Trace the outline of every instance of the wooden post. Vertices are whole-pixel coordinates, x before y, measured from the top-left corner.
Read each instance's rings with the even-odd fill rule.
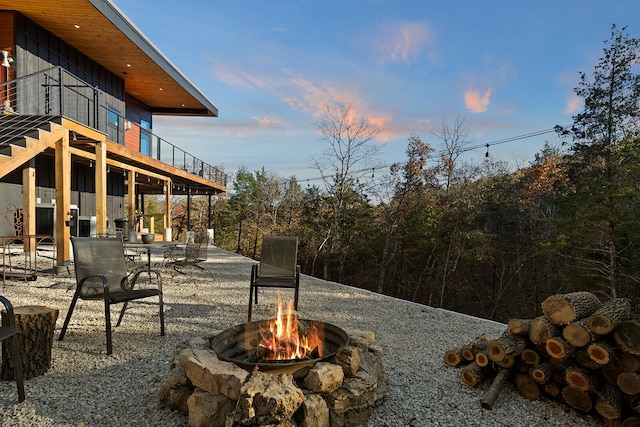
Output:
[[[69,130],[66,129],[61,139],[56,142],[55,149],[55,174],[56,196],[56,233],[57,258],[58,266],[65,265],[70,259],[70,229],[68,225],[70,218],[70,200],[71,178],[71,156],[69,144]]]
[[[107,227],[107,175],[106,136],[104,141],[98,141],[95,146],[95,189],[96,229],[101,230]]]
[[[24,378],[29,379],[43,374],[51,367],[51,354],[54,332],[59,310],[43,306],[25,306],[23,307],[14,307],[14,313],[17,329],[21,331],[19,339],[23,365]],[[7,347],[3,345],[2,354],[2,380],[14,380],[13,360]],[[6,313],[2,312],[3,318]]]

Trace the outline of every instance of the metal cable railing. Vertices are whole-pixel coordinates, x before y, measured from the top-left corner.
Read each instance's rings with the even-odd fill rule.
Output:
[[[104,104],[106,97],[104,92],[84,81],[60,67],[54,67],[18,78],[0,85],[0,107],[5,114],[17,114],[25,116],[62,116],[106,134],[107,139],[121,145],[125,143],[125,132],[135,132],[138,136],[136,149],[141,153],[173,167],[178,168],[216,183],[227,186],[227,176],[222,170],[201,160],[139,125],[127,120],[116,111]],[[0,146],[9,142],[19,135],[3,135],[0,141]],[[15,132],[20,132],[19,127],[14,127]]]

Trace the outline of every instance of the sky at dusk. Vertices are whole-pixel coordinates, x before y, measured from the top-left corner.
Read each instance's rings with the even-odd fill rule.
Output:
[[[139,29],[219,110],[218,118],[154,117],[154,133],[197,157],[232,174],[243,166],[253,171],[263,168],[285,179],[294,175],[302,182],[320,177],[311,159],[323,151],[318,125],[327,104],[350,104],[373,125],[379,128],[377,144],[381,144],[380,163],[404,162],[408,137],[415,134],[438,150],[443,144],[434,135],[444,124],[453,125],[458,118],[465,121],[471,146],[480,147],[465,154],[468,161],[481,162],[485,157],[487,143],[491,156],[515,166],[527,166],[546,143],[559,144],[554,132],[530,138],[517,138],[567,124],[583,106],[573,93],[581,71],[590,76],[610,36],[612,24],[625,27],[631,37],[640,37],[640,3],[636,0],[491,1],[463,0],[436,1],[370,0],[280,1],[154,0],[112,0]]]

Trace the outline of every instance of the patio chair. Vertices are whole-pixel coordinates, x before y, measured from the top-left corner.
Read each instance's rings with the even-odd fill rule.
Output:
[[[159,270],[145,269],[137,271],[129,278],[125,259],[123,241],[119,238],[72,237],[73,252],[77,286],[58,340],[63,340],[75,306],[78,299],[89,300],[100,300],[104,301],[106,329],[107,355],[112,354],[112,338],[110,308],[112,304],[124,303],[115,327],[120,325],[129,301],[155,296],[159,297],[160,334],[164,337],[164,320],[162,286],[162,279]],[[143,283],[146,287],[135,288],[139,282]]]
[[[262,287],[265,288],[287,288],[294,289],[294,309],[298,310],[298,300],[300,273],[300,267],[297,263],[297,256],[298,238],[291,236],[263,236],[262,249],[259,264],[253,264],[251,272],[250,293],[248,311],[248,321],[251,322],[252,308],[253,303],[258,304],[258,289]]]
[[[0,302],[5,306],[5,312],[2,317],[3,322],[0,328],[0,341],[9,340],[9,348],[14,366],[14,377],[16,380],[18,392],[18,398],[19,402],[23,402],[25,399],[24,382],[24,374],[23,370],[19,339],[18,335],[21,333],[16,327],[13,306],[7,298],[0,296]]]
[[[164,255],[165,259],[164,264],[165,267],[172,265],[174,270],[182,274],[186,274],[183,270],[184,267],[193,266],[201,270],[205,271],[206,269],[198,264],[206,261],[208,256],[209,234],[205,231],[202,231],[194,233],[193,240],[188,240],[184,249],[184,253],[177,253],[178,247],[173,247],[167,250]]]

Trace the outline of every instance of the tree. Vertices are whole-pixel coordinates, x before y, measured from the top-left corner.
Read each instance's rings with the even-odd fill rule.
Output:
[[[361,184],[360,180],[375,169],[376,156],[380,150],[380,146],[374,143],[379,130],[357,112],[352,105],[339,104],[331,106],[328,105],[318,125],[321,134],[320,141],[326,146],[321,154],[313,160],[322,177],[326,191],[329,196],[331,221],[324,233],[324,238],[318,250],[318,254],[324,252],[325,256],[324,278],[328,278],[328,258],[334,254],[336,240],[345,242],[345,239],[336,239],[337,234],[342,232],[345,221],[354,219],[345,216],[350,198]]]
[[[584,110],[573,117],[573,126],[568,129],[557,127],[559,134],[573,138],[574,142],[570,173],[574,180],[576,193],[570,200],[574,203],[564,206],[571,211],[567,217],[574,219],[567,226],[568,234],[572,236],[576,247],[581,248],[583,255],[577,258],[578,264],[595,277],[606,278],[608,285],[608,293],[612,297],[618,296],[618,285],[623,273],[619,271],[619,262],[624,250],[629,248],[627,230],[631,230],[629,221],[637,204],[636,192],[632,190],[638,179],[638,150],[637,143],[639,124],[640,76],[633,71],[640,61],[640,39],[628,37],[625,26],[620,32],[613,24],[610,39],[605,42],[604,54],[595,67],[591,81],[585,73],[580,73],[580,81],[575,93],[584,99]],[[587,226],[576,227],[579,223]]]

